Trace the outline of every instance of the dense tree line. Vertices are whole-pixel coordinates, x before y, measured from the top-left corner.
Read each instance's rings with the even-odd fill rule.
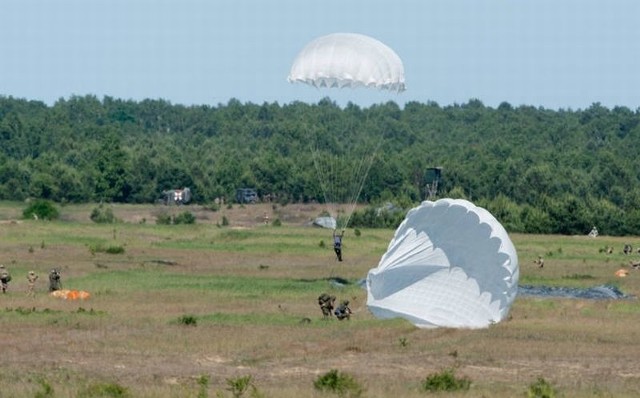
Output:
[[[602,233],[614,235],[640,234],[640,160],[636,154],[640,144],[640,111],[621,107],[610,109],[597,104],[583,110],[553,110],[503,103],[494,109],[477,100],[446,106],[430,103],[407,103],[402,110],[394,101],[365,108],[352,104],[340,108],[328,98],[314,104],[242,103],[236,100],[216,106],[182,106],[159,100],[136,101],[88,96],[58,100],[54,105],[0,96],[0,200],[46,199],[61,203],[98,202],[146,203],[156,201],[166,189],[190,187],[196,202],[207,203],[218,197],[232,198],[237,187],[255,187],[260,195],[273,194],[282,202],[323,201],[308,142],[310,132],[324,138],[321,144],[327,152],[338,153],[361,142],[353,134],[382,142],[360,198],[373,204],[391,201],[408,207],[424,199],[429,167],[443,168],[438,197],[464,197],[490,210],[509,230],[538,233],[586,234],[595,224]]]

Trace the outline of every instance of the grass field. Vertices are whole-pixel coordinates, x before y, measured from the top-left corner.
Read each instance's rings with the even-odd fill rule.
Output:
[[[312,206],[286,206],[258,205],[213,211],[194,206],[168,209],[161,206],[113,206],[118,224],[93,224],[88,217],[94,205],[61,206],[61,221],[49,222],[20,219],[23,203],[0,203],[0,260],[14,276],[7,293],[0,296],[0,397],[230,397],[234,396],[295,397],[332,396],[313,387],[316,379],[334,369],[351,376],[362,388],[362,397],[417,397],[430,395],[419,388],[427,376],[449,369],[472,382],[469,391],[448,393],[451,397],[524,397],[540,377],[565,397],[640,397],[640,306],[637,300],[589,300],[517,297],[507,320],[484,330],[418,329],[403,320],[377,321],[366,309],[366,291],[357,284],[378,262],[392,236],[393,230],[362,230],[358,237],[349,229],[344,242],[345,262],[337,263],[330,247],[330,232],[306,225],[321,210]],[[640,254],[624,255],[621,249],[626,242],[640,248],[640,238],[516,235],[511,235],[520,259],[521,284],[580,287],[613,284],[629,295],[640,296],[640,272],[629,268],[630,260],[640,260]],[[355,314],[350,321],[323,320],[316,299],[324,291],[350,301]],[[63,288],[87,290],[92,296],[86,301],[61,300],[47,295],[47,273],[53,266],[61,269]],[[197,217],[196,225],[157,226],[154,221],[159,213],[191,210]],[[27,271],[39,273],[36,298],[27,296]],[[236,385],[248,376],[254,389],[242,394]],[[627,278],[618,278],[613,274],[622,267],[631,270]],[[541,254],[546,260],[542,270],[533,262]],[[109,247],[123,249],[121,254],[108,254]],[[614,247],[613,254],[604,254],[603,247]],[[337,277],[350,283],[335,284]],[[270,224],[277,218],[282,226]]]

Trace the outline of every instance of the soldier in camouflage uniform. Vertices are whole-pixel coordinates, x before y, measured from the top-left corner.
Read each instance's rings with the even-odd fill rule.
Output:
[[[318,298],[318,303],[321,309],[324,318],[327,319],[331,317],[333,309],[334,309],[334,305],[336,298],[335,296],[331,296],[326,293],[322,293]]]
[[[342,241],[345,232],[344,229],[339,233],[334,229],[333,233],[334,245],[333,245],[338,261],[343,261],[342,254]]]
[[[335,314],[338,320],[342,320],[346,319],[349,320],[352,313],[351,309],[349,307],[349,301],[347,300],[343,300],[339,307],[335,309]]]
[[[27,291],[28,296],[35,297],[35,284],[38,278],[38,275],[33,271],[29,271],[27,276],[28,284],[28,293]]]
[[[6,292],[8,288],[8,284],[11,280],[11,276],[8,271],[5,267],[4,265],[0,264],[0,281],[2,292],[2,293],[6,293]]]
[[[49,276],[49,291],[51,292],[59,290],[62,288],[61,281],[61,277],[60,272],[56,269],[55,268],[50,271]]]

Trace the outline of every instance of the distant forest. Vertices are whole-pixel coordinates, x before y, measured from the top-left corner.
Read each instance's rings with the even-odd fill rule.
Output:
[[[325,150],[338,153],[360,141],[350,139],[354,131],[375,141],[383,138],[359,198],[373,207],[389,202],[407,209],[426,199],[431,167],[441,167],[442,174],[436,197],[466,198],[491,211],[510,232],[569,234],[587,234],[594,224],[603,235],[640,235],[640,111],[617,106],[611,110],[597,103],[585,110],[554,110],[503,103],[494,109],[477,100],[448,106],[410,102],[401,109],[394,101],[365,108],[352,104],[341,107],[327,97],[316,104],[242,103],[236,100],[216,106],[182,106],[162,100],[129,101],[107,97],[79,96],[61,99],[51,106],[39,102],[0,96],[0,200],[20,201],[33,197],[61,203],[103,202],[108,203],[148,203],[157,201],[164,190],[189,187],[196,203],[208,204],[220,197],[233,198],[236,188],[255,187],[260,196],[275,195],[279,203],[324,201],[308,140],[310,130],[322,136]]]

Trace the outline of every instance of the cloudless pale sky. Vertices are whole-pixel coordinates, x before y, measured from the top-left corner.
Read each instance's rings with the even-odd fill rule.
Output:
[[[328,96],[343,106],[348,100],[363,106],[393,100],[402,106],[408,101],[434,101],[443,106],[479,99],[487,106],[496,107],[502,102],[554,109],[584,109],[597,102],[608,107],[625,106],[635,110],[640,108],[640,0],[330,0],[316,1],[294,0],[1,0],[0,5],[0,95],[42,101],[50,105],[61,98],[79,95],[107,96],[128,100],[163,99],[177,105],[225,105],[231,98],[253,103],[276,102],[283,104],[298,100],[313,103]],[[407,91],[399,94],[369,89],[318,89],[286,81],[293,60],[305,44],[317,37],[336,32],[356,32],[376,38],[395,50],[404,63]]]

